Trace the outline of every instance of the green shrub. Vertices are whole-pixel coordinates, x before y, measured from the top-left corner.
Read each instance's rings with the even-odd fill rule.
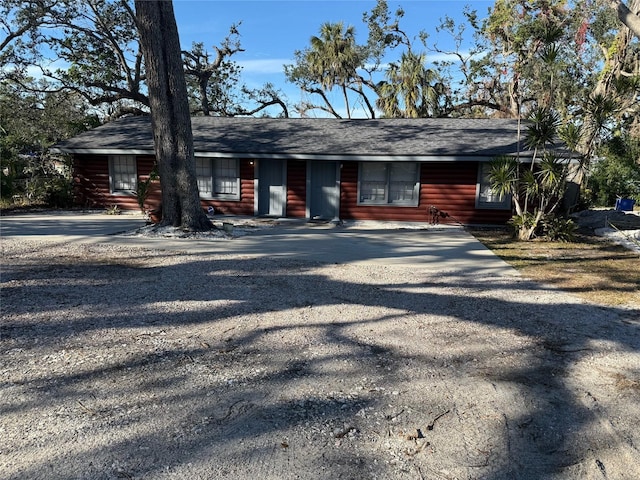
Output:
[[[21,205],[37,205],[58,208],[67,208],[73,205],[73,186],[69,166],[60,163],[59,158],[56,163],[49,156],[31,155],[14,155],[3,160],[3,164],[0,170],[1,190],[1,197],[13,203],[19,199]]]
[[[0,194],[1,198],[6,199],[10,199],[16,192],[14,185],[14,176],[10,174],[6,174],[3,167],[0,171]]]
[[[575,237],[577,226],[571,219],[553,216],[544,219],[542,223],[542,233],[546,239],[550,241],[569,242],[575,241]]]
[[[137,201],[141,212],[146,213],[146,207],[145,203],[151,189],[152,182],[158,179],[159,175],[157,169],[157,165],[154,166],[147,179],[145,180],[139,180],[136,191]]]
[[[615,137],[604,147],[601,153],[603,158],[594,165],[588,179],[586,192],[588,193],[591,203],[597,206],[610,207],[614,206],[617,198],[621,197],[628,198],[633,198],[640,202],[640,165],[637,161],[640,157],[640,140],[623,137]]]
[[[49,179],[45,188],[45,192],[43,200],[47,206],[54,208],[70,208],[73,204],[73,186],[70,180],[62,176]]]
[[[508,223],[513,235],[521,240],[529,240],[538,237],[541,230],[541,225],[536,219],[536,215],[531,212],[524,212],[519,215],[517,214],[512,216]]]

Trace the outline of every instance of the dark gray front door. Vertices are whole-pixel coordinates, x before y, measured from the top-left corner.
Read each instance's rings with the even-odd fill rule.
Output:
[[[259,164],[258,197],[258,215],[281,216],[285,216],[286,198],[286,161],[282,160],[261,160]]]
[[[311,161],[309,169],[309,196],[308,200],[309,204],[309,215],[311,219],[315,218],[320,219],[331,220],[339,217],[338,209],[339,205],[339,186],[337,180],[338,162]]]

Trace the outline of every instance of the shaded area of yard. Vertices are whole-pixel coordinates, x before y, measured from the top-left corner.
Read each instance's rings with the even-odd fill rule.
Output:
[[[478,230],[470,232],[486,246],[528,278],[551,285],[600,305],[617,306],[640,307],[640,255],[621,246],[595,236],[581,235],[572,243],[538,241],[520,242],[504,231],[488,230]]]
[[[0,465],[7,478],[168,479],[217,478],[311,479],[342,478],[414,479],[425,478],[505,480],[539,478],[562,479],[596,478],[604,470],[610,478],[639,475],[637,426],[640,414],[636,399],[640,332],[626,310],[583,304],[561,292],[517,278],[467,274],[458,276],[385,266],[330,264],[292,260],[159,252],[98,245],[71,247],[23,243],[18,247],[30,255],[4,255],[2,294],[4,322],[0,329],[0,375],[0,415],[3,440]]]

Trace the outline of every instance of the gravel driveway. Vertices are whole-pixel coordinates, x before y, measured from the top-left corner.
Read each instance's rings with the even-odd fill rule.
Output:
[[[587,304],[569,294],[497,271],[417,268],[395,262],[323,262],[304,257],[194,251],[116,244],[3,238],[2,243],[2,316],[0,347],[0,477],[8,479],[238,479],[640,479],[640,321],[636,312]]]

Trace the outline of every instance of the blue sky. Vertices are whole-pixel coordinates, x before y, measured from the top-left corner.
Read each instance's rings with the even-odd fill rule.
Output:
[[[302,50],[308,46],[310,37],[317,34],[322,23],[342,21],[346,25],[354,25],[359,43],[365,41],[367,32],[362,20],[363,13],[371,10],[376,4],[375,0],[238,0],[234,1],[218,0],[174,0],[174,9],[183,48],[188,49],[194,41],[203,42],[208,51],[213,51],[212,46],[218,44],[227,35],[230,25],[240,22],[241,43],[245,51],[237,54],[233,57],[243,68],[242,81],[252,88],[258,88],[268,81],[285,92],[291,102],[299,102],[301,94],[294,86],[285,82],[282,65],[293,62],[294,50]],[[435,28],[446,14],[456,20],[461,19],[465,5],[471,6],[483,19],[494,2],[481,0],[404,0],[398,1],[388,0],[389,8],[393,11],[402,6],[405,13],[400,25],[409,35],[417,35],[422,29],[430,33],[430,43],[436,41],[445,48],[451,45],[448,36],[436,34]]]

